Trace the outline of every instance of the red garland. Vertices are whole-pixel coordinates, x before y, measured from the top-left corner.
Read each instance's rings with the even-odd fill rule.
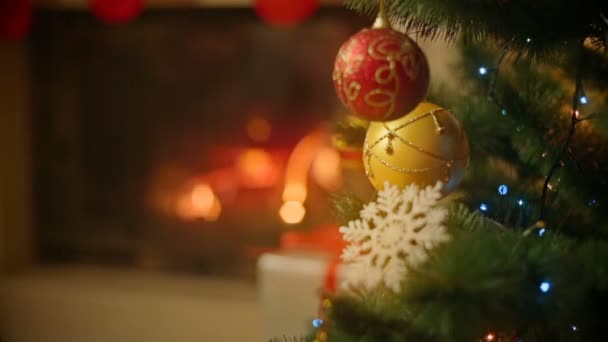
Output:
[[[125,23],[135,18],[143,11],[144,5],[143,0],[92,0],[91,8],[96,17],[103,22],[110,24],[120,24]]]
[[[293,26],[302,22],[314,14],[319,7],[318,0],[256,0],[255,5],[255,11],[259,17],[269,24],[280,26]]]
[[[32,21],[32,8],[30,0],[0,0],[0,38],[8,40],[19,40],[28,34]]]

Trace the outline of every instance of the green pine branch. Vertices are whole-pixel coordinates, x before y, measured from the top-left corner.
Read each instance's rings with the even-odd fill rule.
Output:
[[[401,293],[395,294],[382,288],[366,293],[337,295],[328,314],[328,324],[331,341],[478,341],[489,332],[514,333],[527,341],[587,341],[603,330],[603,321],[608,311],[608,265],[600,261],[608,258],[608,243],[593,241],[579,243],[558,234],[548,234],[543,237],[525,236],[519,231],[505,229],[496,223],[457,204],[451,207],[447,224],[453,240],[435,249],[427,263],[409,271],[404,280],[404,288]],[[545,292],[539,288],[544,281],[551,286]],[[576,335],[572,330],[573,325],[577,326]]]
[[[492,40],[508,45],[511,50],[528,53],[536,57],[546,57],[571,45],[576,47],[582,39],[589,37],[597,49],[605,48],[608,25],[600,14],[608,12],[608,4],[601,0],[562,1],[518,0],[387,0],[389,17],[410,32],[417,32],[422,36],[437,39],[454,39],[459,33],[468,40],[485,42]],[[378,0],[345,0],[348,7],[374,17],[378,11]]]

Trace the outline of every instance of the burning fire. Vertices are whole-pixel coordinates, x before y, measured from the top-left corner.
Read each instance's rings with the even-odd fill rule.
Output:
[[[334,190],[342,183],[341,158],[336,150],[327,146],[330,137],[325,129],[318,129],[303,137],[292,151],[284,168],[284,156],[282,150],[270,151],[259,148],[222,148],[211,150],[212,155],[224,166],[195,177],[189,176],[186,168],[168,169],[160,168],[154,178],[149,198],[153,206],[169,215],[177,217],[185,221],[194,221],[198,220],[215,221],[219,219],[224,205],[230,205],[235,199],[237,194],[244,189],[275,189],[284,174],[284,185],[282,193],[282,203],[278,211],[279,218],[286,224],[297,224],[303,221],[306,214],[305,204],[308,196],[308,188],[309,176],[325,190]],[[252,120],[248,126],[248,130],[264,135],[269,132],[270,126],[266,121]],[[260,203],[256,197],[254,203],[249,205],[256,205]]]

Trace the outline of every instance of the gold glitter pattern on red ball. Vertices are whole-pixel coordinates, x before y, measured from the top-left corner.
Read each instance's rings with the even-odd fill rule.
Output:
[[[404,34],[389,28],[379,28],[377,29],[364,29],[353,36],[342,45],[336,58],[333,76],[333,82],[339,98],[356,115],[367,120],[382,121],[395,119],[404,115],[414,109],[425,97],[429,86],[429,67],[425,56],[417,44]]]

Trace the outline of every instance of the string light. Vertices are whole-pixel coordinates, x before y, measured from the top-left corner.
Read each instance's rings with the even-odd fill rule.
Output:
[[[488,341],[493,341],[495,339],[495,335],[493,333],[489,333],[485,336],[485,340]]]
[[[565,141],[562,145],[562,147],[554,162],[550,168],[545,178],[540,205],[540,220],[545,219],[547,193],[549,189],[548,186],[552,178],[562,162],[564,153],[568,152],[575,132],[576,125],[580,120],[579,118],[580,114],[577,109],[580,99],[585,95],[582,82],[582,77],[581,68],[584,63],[579,63],[576,72],[576,80],[575,91],[572,99],[573,109],[571,123],[569,133]],[[585,42],[581,40],[581,49],[585,49]]]
[[[585,96],[581,96],[579,99],[580,104],[586,105],[587,103],[588,105],[588,98]]]
[[[479,207],[480,210],[485,212],[486,211],[488,210],[488,206],[484,203],[481,203]]]
[[[597,205],[597,201],[594,199],[593,199],[589,201],[588,205],[591,207],[595,207]]]
[[[517,203],[519,206],[523,206],[524,205],[524,201],[521,199],[520,198],[517,202]]]
[[[486,75],[488,73],[488,69],[486,67],[482,66],[483,67],[479,67],[478,71],[480,75]]]
[[[318,328],[320,328],[323,324],[323,320],[318,318],[317,318],[312,321],[312,323],[313,327]]]
[[[528,37],[526,40],[526,43],[530,43],[531,42],[531,38]]]
[[[551,288],[551,284],[549,282],[545,281],[541,283],[539,287],[542,292],[545,293],[549,292],[550,288]]]
[[[578,329],[576,325],[572,325],[571,327],[572,331],[577,331]]]
[[[502,109],[501,112],[502,115],[505,116],[507,115],[507,110],[506,109]]]
[[[498,187],[498,193],[503,196],[507,194],[509,190],[508,186],[504,184],[503,184]]]
[[[541,238],[546,232],[546,228],[542,228],[538,231],[538,234]]]

